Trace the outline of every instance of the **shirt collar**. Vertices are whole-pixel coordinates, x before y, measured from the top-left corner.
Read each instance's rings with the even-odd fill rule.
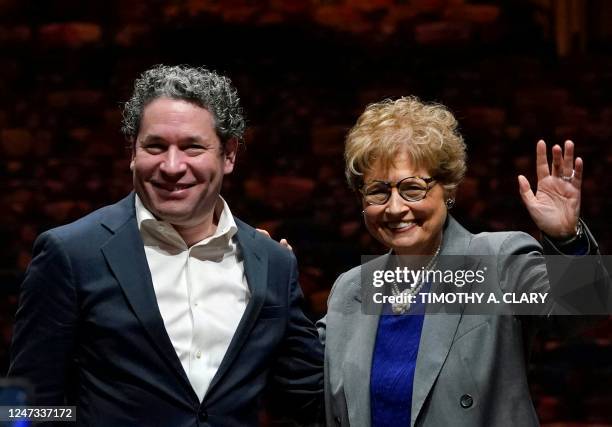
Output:
[[[160,240],[175,246],[187,247],[183,239],[170,223],[158,220],[144,205],[137,194],[135,196],[135,205],[136,217],[141,234],[146,233],[157,240]],[[214,241],[217,242],[223,241],[227,245],[237,232],[237,226],[227,203],[220,195],[219,200],[222,204],[222,208],[216,230],[212,235],[196,243],[192,246],[206,245]]]

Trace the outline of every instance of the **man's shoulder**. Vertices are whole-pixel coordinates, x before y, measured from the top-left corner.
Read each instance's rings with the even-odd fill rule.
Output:
[[[234,217],[238,230],[238,239],[242,246],[248,245],[255,253],[266,253],[268,257],[276,261],[293,262],[295,257],[292,251],[284,247],[279,243],[273,239],[259,232],[252,226],[248,224],[236,217]]]
[[[134,196],[130,195],[116,203],[101,207],[90,213],[70,223],[47,230],[40,236],[52,236],[66,242],[76,241],[82,244],[97,234],[101,233],[107,235],[110,228],[115,228],[119,227],[134,215],[133,210],[133,203],[130,210],[130,200],[133,202],[133,197]]]

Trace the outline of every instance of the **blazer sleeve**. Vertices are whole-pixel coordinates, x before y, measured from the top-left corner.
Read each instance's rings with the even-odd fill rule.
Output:
[[[304,425],[317,422],[321,419],[323,412],[323,347],[319,340],[317,330],[311,320],[303,312],[304,300],[298,281],[297,263],[295,257],[291,254],[291,268],[288,298],[288,310],[287,327],[285,337],[279,349],[272,373],[272,388],[275,402],[272,408],[277,412],[283,413]]]
[[[519,316],[523,325],[524,342],[531,343],[538,331],[546,330],[561,337],[576,335],[605,318],[612,310],[612,289],[610,276],[603,263],[594,238],[586,226],[589,250],[584,256],[566,256],[547,239],[542,246],[532,237],[524,233],[509,233],[500,248],[501,257],[497,267],[502,290],[512,292],[548,292],[547,305],[531,313],[537,316]]]
[[[77,302],[70,259],[62,247],[62,241],[51,232],[45,232],[34,241],[33,258],[27,270],[21,288],[12,341],[8,376],[25,378],[34,388],[34,402],[39,405],[61,405],[66,403],[67,386],[75,339],[75,328],[77,317]]]
[[[596,241],[583,222],[589,251],[584,255],[566,255],[545,237],[543,247],[532,237],[524,233],[508,233],[500,248],[500,261],[497,266],[501,286],[504,290],[516,292],[548,292],[550,304],[547,308],[545,315],[584,315],[589,316],[610,314],[612,307],[612,297],[610,276],[603,263]]]

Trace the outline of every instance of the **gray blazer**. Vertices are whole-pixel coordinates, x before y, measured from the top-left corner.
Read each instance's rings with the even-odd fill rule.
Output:
[[[529,344],[540,318],[531,316],[493,315],[472,314],[468,305],[456,314],[434,314],[425,316],[416,364],[411,412],[411,426],[538,426],[539,422],[530,397],[527,379],[527,360]],[[362,310],[361,267],[357,267],[340,275],[334,285],[328,299],[328,313],[318,324],[320,336],[325,345],[325,392],[327,425],[369,427],[371,423],[370,405],[370,371],[381,306],[376,314],[364,314]],[[490,266],[490,281],[495,282],[500,292],[511,292],[517,283],[526,283],[525,273],[529,276],[530,291],[548,291],[548,281],[542,246],[527,233],[513,232],[471,234],[449,216],[445,225],[441,255],[479,255],[528,254],[523,265],[516,266],[516,258],[510,267],[501,256],[495,265]],[[388,260],[389,253],[370,262],[373,269],[384,269]],[[591,234],[588,233],[592,252],[598,250]],[[575,323],[575,318],[565,319]]]

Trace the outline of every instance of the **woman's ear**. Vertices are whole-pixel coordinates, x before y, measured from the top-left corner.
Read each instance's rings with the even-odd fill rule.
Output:
[[[446,189],[448,188],[444,187],[444,194],[445,194],[444,198],[447,209],[450,209],[454,207],[456,200],[456,187],[451,189]]]

